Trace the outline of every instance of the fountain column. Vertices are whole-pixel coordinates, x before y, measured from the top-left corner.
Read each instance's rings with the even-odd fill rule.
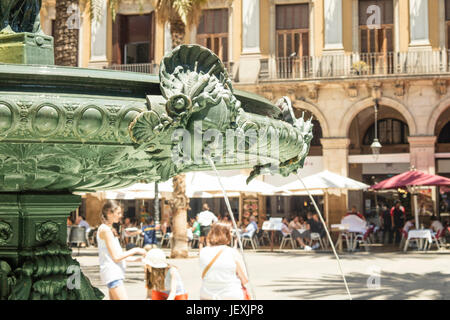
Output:
[[[81,204],[81,197],[70,194],[17,193],[0,193],[0,299],[25,300],[80,300],[87,299],[91,300],[102,299],[104,295],[97,289],[92,287],[89,281],[81,272],[79,263],[71,257],[71,251],[67,246],[67,217]]]

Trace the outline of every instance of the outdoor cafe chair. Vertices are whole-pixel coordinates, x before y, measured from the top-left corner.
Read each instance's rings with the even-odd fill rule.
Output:
[[[431,243],[427,242],[425,244],[425,250],[430,250],[434,243],[439,251],[440,247],[445,247],[445,241],[444,243],[445,237],[445,229],[443,229],[436,233],[437,234],[432,233],[432,241]]]
[[[402,236],[399,247],[401,249],[403,248],[405,243],[408,238],[408,233],[404,230],[402,228],[401,232]]]
[[[268,231],[266,230],[262,230],[262,232],[260,234],[259,240],[262,245],[266,245],[265,244],[269,245],[271,242],[270,236]]]
[[[193,234],[193,237],[191,241],[191,248],[194,248],[196,244],[198,247],[199,243],[199,236],[197,234]]]
[[[166,232],[163,236],[161,240],[161,248],[163,247],[165,242],[167,242],[167,247],[169,248],[171,247],[171,243],[172,233],[168,232]]]
[[[292,249],[294,249],[296,248],[294,239],[290,233],[287,234],[282,236],[281,244],[280,245],[280,249],[284,249],[282,248],[288,243],[290,243],[292,247]]]
[[[319,233],[315,233],[313,231],[310,235],[311,239],[311,246],[313,241],[318,241],[320,245],[321,249],[325,249],[324,244],[321,237]]]
[[[251,244],[252,247],[255,252],[257,247],[255,241],[256,236],[256,232],[254,232],[252,236],[253,237],[242,236],[241,241],[242,239],[242,245],[244,249],[247,244]]]
[[[368,246],[370,243],[369,233],[367,232],[364,234],[357,234],[355,238],[355,249],[358,244],[361,246],[364,246],[366,252],[367,251],[368,253],[369,249],[369,246]]]
[[[342,232],[341,235],[341,240],[345,240],[345,241],[347,248],[348,251],[351,251],[351,245],[350,236],[349,238],[350,234],[347,232]]]
[[[138,235],[136,241],[136,245],[141,248],[143,247],[144,241],[144,237],[140,235]]]
[[[78,249],[78,256],[79,254],[80,244],[84,243],[85,244],[87,243],[86,234],[86,228],[75,225],[71,227],[71,230],[69,239],[69,243],[72,244],[76,244],[76,245]]]

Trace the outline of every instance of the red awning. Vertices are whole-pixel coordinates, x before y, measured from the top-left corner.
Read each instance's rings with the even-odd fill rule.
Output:
[[[411,170],[382,181],[379,183],[372,186],[371,189],[379,190],[382,189],[393,189],[402,188],[410,186],[450,186],[450,179],[442,176],[436,175],[427,174],[420,171]]]

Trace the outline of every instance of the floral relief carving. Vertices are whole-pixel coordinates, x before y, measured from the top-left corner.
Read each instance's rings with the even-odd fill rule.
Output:
[[[8,243],[12,237],[13,233],[13,229],[11,225],[8,223],[4,221],[0,221],[0,245],[4,245]]]

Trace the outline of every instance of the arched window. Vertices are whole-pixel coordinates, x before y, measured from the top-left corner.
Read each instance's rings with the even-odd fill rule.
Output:
[[[313,119],[312,121],[313,125],[313,138],[311,142],[311,146],[321,146],[321,144],[320,140],[322,137],[322,130],[320,124],[318,120]]]
[[[438,139],[438,143],[450,143],[450,120],[442,129],[439,134]]]
[[[404,144],[408,144],[409,129],[407,124],[399,120],[395,119],[384,119],[378,121],[378,138],[381,144],[383,145]],[[363,143],[365,145],[371,145],[373,141],[374,137],[374,133],[375,127],[373,123],[366,132],[364,136]]]

